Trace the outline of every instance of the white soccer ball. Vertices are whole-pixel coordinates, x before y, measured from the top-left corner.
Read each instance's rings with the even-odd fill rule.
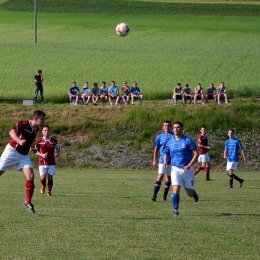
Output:
[[[117,35],[122,36],[123,36],[123,37],[128,35],[130,31],[130,28],[128,24],[126,23],[119,23],[116,27],[116,31]]]

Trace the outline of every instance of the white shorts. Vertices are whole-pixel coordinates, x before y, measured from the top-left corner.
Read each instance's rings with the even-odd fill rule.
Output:
[[[24,168],[33,168],[33,166],[30,159],[28,155],[25,155],[21,154],[16,150],[9,144],[7,144],[4,151],[1,156],[0,161],[0,170],[3,171],[11,170],[15,165],[18,171],[19,171],[23,169]]]
[[[194,169],[192,166],[189,171],[190,172],[185,172],[183,168],[179,168],[175,166],[172,166],[171,169],[171,174],[172,186],[175,185],[184,186],[184,188],[193,189],[194,189],[194,180],[195,182],[194,173]]]
[[[51,165],[47,166],[43,165],[41,166],[39,166],[39,170],[40,176],[44,175],[48,173],[50,175],[54,176],[56,172],[56,167],[55,165]]]
[[[168,174],[166,175],[171,176],[171,166],[172,165],[168,164],[166,169],[165,167],[164,169],[163,164],[159,164],[158,169],[158,174]]]
[[[231,170],[236,170],[238,166],[238,162],[227,162],[226,169],[226,171]]]
[[[199,155],[198,160],[199,164],[200,163],[210,162],[210,158],[208,153],[206,153],[202,155]]]

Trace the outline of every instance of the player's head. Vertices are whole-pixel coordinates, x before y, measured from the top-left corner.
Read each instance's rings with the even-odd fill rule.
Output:
[[[173,130],[175,135],[180,136],[182,135],[183,131],[183,124],[180,122],[175,122],[173,125]]]
[[[46,114],[42,111],[40,110],[36,110],[35,112],[34,110],[33,116],[33,120],[32,118],[33,124],[33,126],[43,126],[45,122],[45,118]]]
[[[106,86],[106,82],[103,81],[102,84],[102,86],[106,87],[104,86]]]
[[[94,83],[94,87],[98,87],[98,83]]]
[[[42,74],[42,70],[38,70],[38,74]]]
[[[163,129],[165,133],[169,133],[171,130],[171,122],[167,120],[163,122]]]
[[[234,129],[230,128],[227,133],[229,138],[232,139],[234,138]]]
[[[42,130],[42,133],[43,137],[49,137],[50,135],[50,129],[48,125],[45,125]]]
[[[205,126],[201,126],[200,132],[203,136],[206,132],[206,127]]]

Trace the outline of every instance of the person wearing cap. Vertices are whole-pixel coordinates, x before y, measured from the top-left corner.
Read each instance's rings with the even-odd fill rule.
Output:
[[[182,95],[183,99],[183,102],[186,104],[187,99],[190,99],[190,105],[192,101],[194,97],[194,96],[190,87],[189,88],[189,84],[186,84],[184,89],[183,90],[183,97]]]

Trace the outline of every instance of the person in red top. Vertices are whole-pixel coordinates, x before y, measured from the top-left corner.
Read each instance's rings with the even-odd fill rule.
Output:
[[[34,189],[34,177],[33,166],[30,159],[28,155],[29,151],[36,152],[35,148],[31,148],[34,141],[39,130],[39,126],[43,126],[45,121],[45,113],[40,110],[35,110],[32,119],[18,122],[10,131],[9,134],[11,138],[0,158],[0,176],[6,171],[11,169],[15,165],[18,171],[23,171],[26,178],[25,185],[25,189],[26,199],[24,205],[31,213],[35,213],[34,207],[31,201],[33,195]]]
[[[198,143],[199,153],[198,162],[202,164],[194,171],[194,175],[196,175],[200,170],[205,169],[206,175],[206,180],[209,181],[210,179],[210,158],[208,154],[208,150],[212,149],[210,145],[208,145],[208,140],[206,134],[206,128],[203,126],[202,125],[200,132],[201,133],[198,138]]]
[[[40,181],[42,185],[41,190],[41,194],[45,194],[46,184],[46,177],[48,180],[47,196],[51,196],[51,192],[53,185],[53,176],[55,175],[56,169],[56,159],[58,159],[60,151],[60,147],[58,144],[56,139],[50,136],[50,130],[49,126],[44,126],[42,130],[42,134],[43,136],[36,141],[35,148],[37,151],[36,153],[39,157],[38,161],[39,165]]]

